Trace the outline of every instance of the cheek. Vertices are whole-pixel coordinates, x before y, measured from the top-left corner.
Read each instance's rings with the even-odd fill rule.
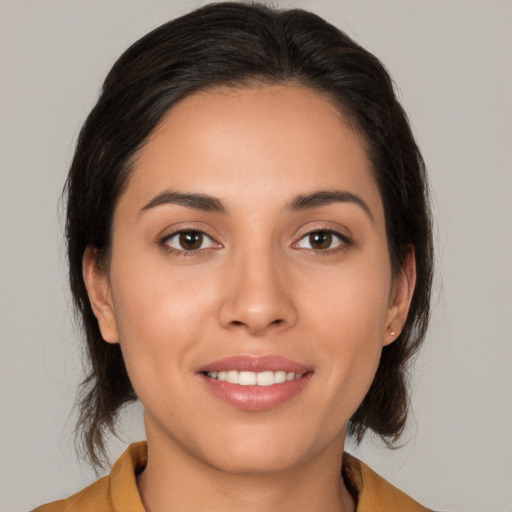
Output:
[[[351,415],[363,399],[373,380],[380,360],[385,333],[387,312],[391,283],[391,276],[386,267],[381,265],[375,267],[365,266],[363,272],[356,272],[353,267],[350,272],[339,271],[331,274],[329,279],[317,279],[317,286],[311,287],[307,300],[308,305],[304,304],[303,310],[310,312],[305,319],[308,323],[308,330],[315,335],[315,343],[318,348],[317,353],[322,365],[329,368],[329,374],[326,380],[326,396],[333,397],[332,408],[340,408],[340,396],[345,403],[350,402]]]
[[[207,269],[199,270],[193,266],[171,264],[164,252],[149,251],[143,246],[138,252],[123,258],[118,256],[111,270],[113,289],[113,297],[116,315],[119,319],[121,329],[128,338],[131,330],[149,335],[154,331],[161,332],[164,326],[179,328],[193,327],[204,310],[211,306],[211,287],[209,283]],[[168,333],[167,329],[161,334]]]
[[[384,264],[379,258],[369,262],[365,261],[352,265],[341,265],[337,268],[318,273],[302,285],[303,310],[308,312],[309,320],[317,323],[320,328],[326,331],[325,335],[320,339],[333,340],[340,339],[356,346],[363,350],[366,345],[381,345],[385,328],[385,320],[387,315],[390,298],[391,284],[391,272],[384,260]]]
[[[193,350],[207,323],[214,316],[214,294],[213,285],[188,269],[173,268],[154,259],[146,265],[142,257],[136,263],[119,261],[111,270],[113,286],[112,293],[115,315],[121,347],[129,375],[138,393],[142,391],[136,388],[138,380],[148,387],[157,387],[157,375],[165,375],[170,378],[183,368],[189,354]]]

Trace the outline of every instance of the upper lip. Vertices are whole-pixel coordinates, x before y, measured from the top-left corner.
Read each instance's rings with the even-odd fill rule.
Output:
[[[297,362],[281,356],[275,355],[256,356],[246,355],[234,355],[210,362],[202,366],[198,369],[198,373],[227,371],[231,370],[256,372],[271,371],[281,371],[292,372],[298,374],[303,374],[311,371],[311,369]]]

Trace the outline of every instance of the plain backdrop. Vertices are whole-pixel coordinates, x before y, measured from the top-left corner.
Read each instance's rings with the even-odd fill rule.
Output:
[[[370,437],[360,448],[349,448],[393,483],[434,509],[456,512],[511,512],[512,504],[512,150],[512,2],[508,0],[305,0],[275,4],[308,8],[327,18],[377,55],[389,69],[396,82],[430,172],[434,204],[438,269],[431,332],[414,369],[413,415],[401,449],[391,453]],[[201,4],[191,0],[0,0],[0,217],[1,370],[0,507],[3,512],[25,511],[39,504],[71,494],[95,479],[93,472],[76,457],[73,441],[75,414],[72,409],[76,386],[82,377],[80,340],[72,325],[58,202],[79,127],[95,100],[102,80],[112,63],[128,45],[154,27]],[[124,414],[124,439],[111,444],[112,457],[118,457],[127,442],[144,437],[137,405]]]

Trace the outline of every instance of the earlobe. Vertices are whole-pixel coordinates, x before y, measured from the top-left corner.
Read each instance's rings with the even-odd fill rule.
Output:
[[[403,264],[402,270],[396,277],[393,289],[393,292],[388,310],[385,324],[386,328],[383,339],[383,345],[387,345],[394,341],[399,335],[406,321],[410,306],[416,282],[416,269],[414,248],[412,246],[408,251]]]
[[[97,319],[102,336],[107,343],[118,343],[118,333],[115,319],[110,286],[106,272],[99,268],[97,254],[95,249],[89,246],[84,253],[82,264],[82,272],[85,285],[88,293],[89,299],[93,312]]]

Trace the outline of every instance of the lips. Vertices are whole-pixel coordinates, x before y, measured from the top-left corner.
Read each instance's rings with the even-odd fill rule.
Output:
[[[239,371],[250,371],[254,372],[271,371],[282,371],[303,374],[311,370],[310,368],[284,357],[271,355],[263,356],[249,356],[241,355],[239,356],[232,356],[208,363],[197,370],[200,372],[217,372],[233,370]]]
[[[198,370],[198,374],[210,392],[233,407],[244,410],[253,411],[262,411],[277,407],[292,399],[305,388],[313,373],[311,369],[294,361],[278,356],[265,356],[261,357],[247,356],[233,356],[206,364]]]

